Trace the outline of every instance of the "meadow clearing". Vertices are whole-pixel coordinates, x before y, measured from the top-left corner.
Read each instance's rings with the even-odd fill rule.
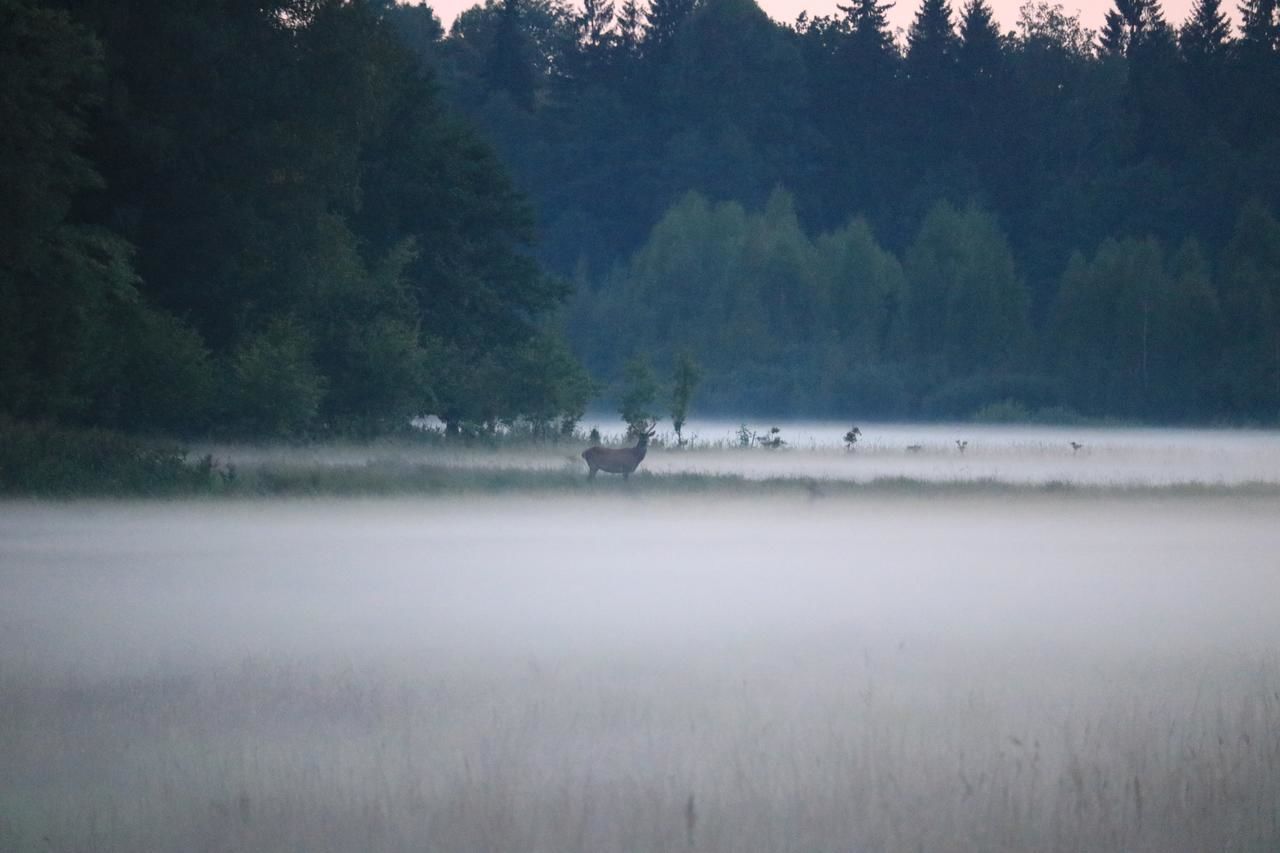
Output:
[[[540,476],[569,479],[566,472],[525,469],[515,487],[402,497],[5,502],[0,518],[0,850],[615,851],[1275,851],[1280,839],[1280,497],[1256,478],[1104,489],[904,481],[900,488],[787,488],[748,477],[711,487],[662,488],[664,470],[585,487],[526,488]],[[836,450],[790,450],[798,465]],[[1003,452],[974,442],[970,459]],[[1049,450],[1019,451],[1041,465]]]

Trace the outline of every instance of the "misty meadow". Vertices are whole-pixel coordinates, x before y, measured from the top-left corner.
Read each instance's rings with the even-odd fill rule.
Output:
[[[1035,0],[1001,23],[985,0],[922,0],[908,31],[893,32],[876,0],[779,23],[752,0],[485,0],[444,28],[430,6],[382,0],[0,0],[0,851],[410,851],[540,853],[675,851],[1273,852],[1280,848],[1280,17],[1275,0],[1198,0],[1185,21],[1169,21],[1157,0],[1116,0],[1096,31],[1072,9]]]
[[[656,447],[632,479],[587,480],[586,465],[541,449],[219,448],[238,459],[245,478],[332,475],[277,494],[341,493],[355,476],[361,498],[9,501],[0,517],[0,615],[0,848],[20,850],[831,850],[1272,851],[1280,834],[1280,525],[1280,439],[1270,434],[1094,430],[1078,452],[1053,429],[973,429],[964,454],[939,440],[948,427],[867,427],[867,445],[855,452],[827,445],[835,426],[789,424],[783,433],[812,448]],[[398,474],[423,468],[452,477],[407,485],[422,496],[381,498]]]
[[[0,847],[17,850],[919,850],[1275,850],[1280,786],[1280,577],[1276,571],[1278,499],[941,499],[911,496],[866,501],[609,497],[602,500],[490,498],[457,501],[11,505],[0,522],[1,766]]]

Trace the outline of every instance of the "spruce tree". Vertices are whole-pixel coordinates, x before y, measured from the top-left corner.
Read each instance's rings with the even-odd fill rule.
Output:
[[[1114,0],[1116,6],[1107,13],[1103,30],[1100,37],[1101,48],[1104,54],[1116,56],[1131,56],[1135,50],[1150,43],[1169,38],[1171,33],[1158,0]]]
[[[889,29],[886,13],[893,5],[871,0],[854,0],[853,5],[836,7],[845,15],[838,25],[844,34],[839,37],[832,65],[834,102],[819,112],[820,125],[840,150],[838,168],[848,171],[848,183],[832,190],[834,206],[848,210],[849,193],[858,193],[856,208],[867,210],[885,202],[901,189],[893,163],[903,149],[898,111],[903,110],[898,73],[902,57]]]
[[[1241,19],[1242,46],[1251,52],[1258,53],[1274,52],[1280,48],[1280,10],[1276,0],[1245,0],[1239,7]]]
[[[530,59],[527,39],[522,26],[522,11],[519,0],[502,0],[492,44],[486,57],[483,74],[488,91],[506,91],[517,105],[529,111],[533,107],[535,88],[535,75]]]
[[[617,48],[625,57],[632,57],[638,53],[642,30],[641,12],[635,0],[625,0],[622,5],[617,15]]]
[[[1241,17],[1241,35],[1230,58],[1228,74],[1231,97],[1233,134],[1241,148],[1256,151],[1266,146],[1265,140],[1275,140],[1280,132],[1280,100],[1275,96],[1280,89],[1280,4],[1275,0],[1246,0],[1238,7]]]
[[[1128,50],[1128,39],[1124,17],[1117,10],[1113,9],[1107,12],[1104,18],[1104,26],[1099,35],[1099,45],[1102,55],[1110,57],[1122,57],[1126,55]]]
[[[1224,58],[1229,51],[1230,39],[1230,24],[1225,13],[1221,12],[1220,0],[1197,0],[1188,19],[1180,32],[1179,41],[1183,55],[1189,62],[1196,63],[1213,62]]]
[[[855,49],[859,52],[865,54],[896,52],[888,25],[886,12],[896,4],[892,3],[881,4],[873,0],[855,0],[854,4],[849,6],[840,5],[836,7],[845,14],[844,23],[850,35]]]
[[[974,164],[987,179],[987,186],[993,186],[1009,172],[1003,153],[1010,148],[1009,139],[1015,122],[1011,121],[1011,77],[1007,72],[1007,62],[1002,41],[987,0],[969,0],[962,11],[958,60],[960,83],[958,103],[962,112],[957,137],[957,146],[968,162]]]
[[[1159,0],[1148,0],[1144,3],[1143,16],[1143,31],[1149,38],[1165,38],[1171,36],[1171,28],[1165,18],[1163,10]]]
[[[1185,89],[1198,110],[1197,121],[1219,123],[1225,114],[1221,96],[1228,86],[1226,75],[1228,60],[1232,50],[1230,24],[1225,14],[1221,11],[1220,0],[1197,0],[1179,35],[1179,45],[1183,63],[1182,69]]]
[[[591,78],[601,78],[612,58],[618,37],[612,26],[615,19],[615,8],[613,0],[584,0],[581,13],[575,17],[576,45],[572,53],[573,67],[571,73],[585,83],[597,82]]]
[[[1002,58],[1000,34],[987,0],[969,0],[962,12],[960,28],[959,62],[967,78],[991,76],[1000,63]]]
[[[907,68],[911,76],[936,77],[947,72],[954,65],[958,51],[958,42],[953,28],[952,11],[947,0],[923,0],[908,33]]]
[[[944,175],[957,152],[961,113],[965,106],[960,95],[958,67],[959,41],[953,29],[952,12],[947,0],[923,0],[908,33],[908,47],[905,61],[904,102],[907,109],[902,121],[909,134],[908,147],[914,157],[927,164],[927,171],[932,175]],[[946,190],[941,188],[931,193],[946,195]]]
[[[645,13],[643,48],[646,57],[659,61],[663,59],[677,32],[693,11],[695,0],[652,0],[649,8]]]

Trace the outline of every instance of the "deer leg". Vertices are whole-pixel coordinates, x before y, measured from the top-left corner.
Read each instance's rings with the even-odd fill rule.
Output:
[[[588,479],[594,479],[598,469],[594,466],[589,466],[589,472]]]

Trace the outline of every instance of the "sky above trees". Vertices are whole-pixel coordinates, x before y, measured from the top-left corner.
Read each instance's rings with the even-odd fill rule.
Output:
[[[793,22],[800,12],[806,11],[811,15],[835,14],[837,4],[845,0],[757,0],[758,4],[774,19],[786,23]],[[1062,4],[1067,12],[1079,11],[1082,24],[1092,29],[1101,29],[1106,11],[1112,7],[1110,0],[1063,0]],[[476,4],[476,0],[427,0],[447,30],[460,12]],[[1018,10],[1026,0],[990,0],[1002,31],[1013,29],[1018,19]],[[892,29],[907,30],[919,5],[915,0],[899,0],[887,14]],[[1162,4],[1167,20],[1179,26],[1187,17],[1194,0],[1167,0]],[[1226,3],[1223,9],[1234,22],[1238,17],[1234,3]],[[953,3],[953,12],[957,11],[962,2]],[[415,3],[421,0],[408,0]]]

